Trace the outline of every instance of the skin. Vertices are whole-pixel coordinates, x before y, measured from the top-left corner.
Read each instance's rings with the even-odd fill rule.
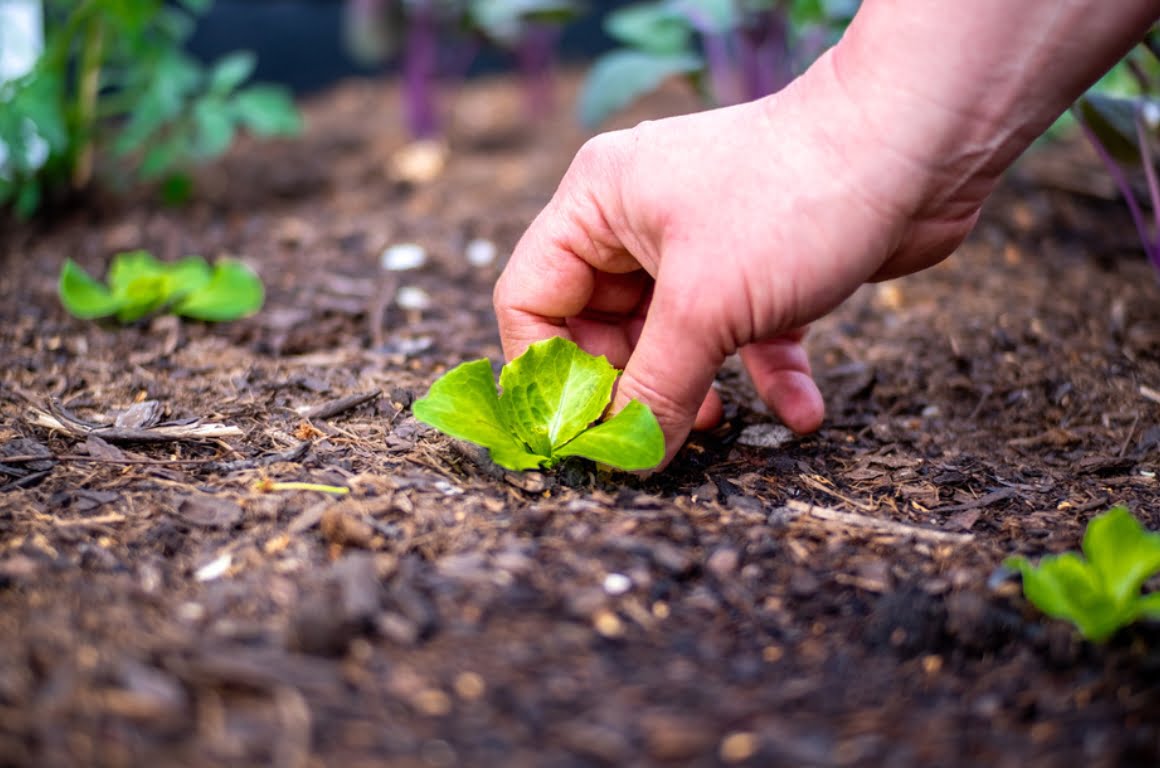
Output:
[[[809,323],[834,309],[865,282],[901,277],[946,259],[968,234],[999,176],[1047,126],[1139,40],[1160,15],[1160,0],[973,0],[866,0],[841,42],[785,89],[760,101],[652,122],[595,137],[580,150],[551,201],[526,231],[495,288],[494,299],[505,355],[511,360],[534,341],[561,334],[624,369],[613,408],[639,398],[654,410],[666,435],[667,465],[694,426],[708,427],[720,419],[721,405],[711,383],[728,355],[739,353],[762,399],[791,429],[804,434],[820,427],[825,407],[801,342]]]

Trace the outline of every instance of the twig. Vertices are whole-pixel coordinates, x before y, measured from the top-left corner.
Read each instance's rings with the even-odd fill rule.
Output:
[[[797,500],[789,500],[783,509],[789,512],[790,519],[812,519],[866,530],[935,542],[961,544],[971,542],[975,537],[971,534],[946,532],[888,520],[818,506]]]
[[[297,409],[298,414],[306,419],[327,419],[350,410],[375,399],[381,395],[381,390],[377,389],[370,391],[356,394],[340,398],[313,406]]]
[[[802,474],[799,478],[808,486],[846,503],[862,511],[873,511],[877,508],[872,504],[858,501],[842,494],[818,477]]]
[[[19,464],[24,463],[31,463],[39,460],[54,462],[77,462],[122,465],[192,465],[209,464],[219,461],[218,459],[167,459],[131,458],[119,459],[71,454],[42,456],[22,455],[1,458],[0,464],[7,463]]]
[[[1140,385],[1138,390],[1140,395],[1153,402],[1160,404],[1160,390],[1155,389],[1146,385]]]
[[[85,437],[95,435],[109,442],[138,443],[166,443],[187,440],[211,440],[226,437],[243,436],[243,432],[240,428],[216,423],[197,423],[186,425],[165,425],[144,429],[121,429],[113,427],[91,427],[78,422],[67,420],[37,409],[33,409],[33,423],[51,430],[62,432],[77,437]]]
[[[1007,487],[986,494],[969,502],[932,508],[930,512],[942,514],[966,511],[990,506],[998,502],[1012,497],[1016,495],[1015,489]]]

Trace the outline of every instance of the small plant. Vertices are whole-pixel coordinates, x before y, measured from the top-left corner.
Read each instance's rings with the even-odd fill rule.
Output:
[[[1147,580],[1160,571],[1160,534],[1146,531],[1124,506],[1117,506],[1089,522],[1082,543],[1083,557],[1072,552],[1042,558],[1038,567],[1033,566],[1023,557],[1009,557],[1003,565],[1022,574],[1024,595],[1045,614],[1072,622],[1086,639],[1103,642],[1120,628],[1142,618],[1160,619],[1160,591],[1141,595],[1141,588]]]
[[[589,73],[581,93],[578,108],[581,123],[594,128],[612,114],[675,76],[688,76],[698,82],[707,102],[720,106],[756,99],[778,91],[834,41],[856,11],[858,0],[655,0],[623,7],[609,14],[604,23],[608,34],[624,46],[599,57]]]
[[[45,48],[31,71],[0,86],[0,208],[11,204],[18,214],[29,215],[37,209],[45,192],[67,187],[82,188],[89,184],[101,154],[107,151],[142,181],[160,181],[165,198],[178,203],[190,194],[189,167],[224,154],[241,128],[260,136],[292,135],[300,131],[301,121],[286,90],[272,86],[244,86],[256,66],[252,53],[232,53],[207,70],[183,51],[183,44],[193,28],[195,14],[207,11],[213,0],[181,0],[175,3],[153,0],[44,0]]]
[[[614,416],[598,424],[612,398],[613,388],[619,373],[603,356],[592,356],[568,340],[558,337],[532,344],[523,354],[503,367],[499,382],[504,393],[498,395],[490,362],[486,358],[458,365],[434,383],[427,396],[412,404],[415,418],[452,436],[487,448],[493,461],[506,468],[516,470],[549,468],[569,456],[581,456],[625,471],[655,468],[665,456],[664,436],[655,417],[648,407],[635,399]]]
[[[347,45],[353,56],[364,63],[376,64],[400,55],[407,126],[413,140],[438,139],[442,133],[436,102],[436,86],[441,77],[463,78],[483,43],[514,53],[524,85],[529,117],[542,118],[551,107],[552,66],[560,25],[579,14],[579,0],[347,0],[345,32]],[[440,60],[440,47],[455,50],[451,61]],[[441,41],[455,41],[442,47]]]
[[[92,319],[114,316],[120,323],[130,323],[148,315],[164,311],[197,320],[223,322],[251,315],[259,310],[264,300],[263,286],[257,275],[241,261],[223,258],[212,266],[199,256],[190,256],[173,263],[160,262],[145,250],[118,253],[112,260],[105,285],[94,279],[70,259],[63,265],[58,284],[59,296],[66,309],[77,318]]]
[[[1160,182],[1157,178],[1155,142],[1160,134],[1160,54],[1160,30],[1154,28],[1140,45],[1135,49],[1096,87],[1080,98],[1070,111],[1103,162],[1122,195],[1138,232],[1144,252],[1160,277]],[[1133,170],[1142,171],[1152,211],[1153,222],[1150,226],[1129,174]]]

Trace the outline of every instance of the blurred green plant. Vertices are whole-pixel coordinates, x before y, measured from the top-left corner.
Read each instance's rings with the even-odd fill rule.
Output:
[[[618,111],[675,76],[692,77],[709,104],[720,106],[755,99],[778,91],[839,38],[858,6],[858,0],[653,0],[616,9],[605,18],[606,32],[623,46],[601,56],[592,67],[582,89],[577,111],[582,124],[592,129]]]
[[[1017,556],[1008,558],[1003,565],[1022,574],[1024,594],[1035,606],[1048,615],[1072,622],[1086,639],[1103,642],[1120,628],[1143,618],[1160,619],[1160,592],[1140,594],[1144,583],[1160,571],[1160,534],[1147,531],[1124,506],[1117,506],[1091,520],[1085,532],[1082,544],[1083,556],[1073,552],[1043,557],[1038,566],[1034,566],[1025,558]]]
[[[513,53],[524,85],[528,114],[533,119],[542,117],[552,108],[552,73],[556,45],[562,24],[578,16],[583,6],[581,0],[346,0],[345,37],[348,50],[358,61],[374,65],[400,56],[404,86],[404,103],[408,129],[413,139],[434,139],[442,133],[436,105],[436,83],[442,78],[461,79],[484,44]],[[441,48],[455,52],[453,61],[440,60],[441,41],[448,43]]]
[[[252,53],[236,52],[205,68],[181,49],[195,24],[195,15],[207,11],[213,0],[79,0],[45,0],[45,48],[31,72],[0,85],[0,145],[5,148],[0,164],[0,208],[11,206],[22,217],[35,213],[45,194],[65,186],[84,188],[91,182],[98,157],[107,152],[110,160],[130,170],[127,177],[158,183],[169,202],[181,202],[190,192],[189,169],[228,150],[240,128],[262,137],[297,134],[302,122],[287,91],[271,85],[247,85],[256,63]]]
[[[58,284],[58,293],[65,308],[76,317],[86,319],[113,317],[126,324],[158,312],[168,312],[188,318],[212,322],[224,322],[255,314],[264,302],[264,288],[258,276],[242,262],[232,259],[222,259],[211,266],[200,256],[190,256],[172,263],[159,261],[150,252],[139,250],[115,254],[107,275],[107,285],[96,280],[70,259],[63,265]]]

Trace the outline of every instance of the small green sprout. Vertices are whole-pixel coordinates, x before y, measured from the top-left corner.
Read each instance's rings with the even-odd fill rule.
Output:
[[[619,373],[603,356],[592,356],[570,341],[557,337],[533,344],[520,356],[503,367],[499,382],[504,394],[498,394],[490,362],[486,358],[458,365],[434,383],[427,396],[412,404],[415,418],[452,436],[487,448],[494,463],[513,470],[550,468],[568,456],[579,456],[626,471],[650,469],[658,465],[665,454],[664,436],[652,411],[635,399],[614,416],[596,425],[612,399],[613,387]]]
[[[173,263],[159,261],[147,251],[139,250],[115,255],[107,275],[108,286],[96,280],[70,259],[65,262],[60,275],[58,289],[61,301],[69,312],[78,318],[93,319],[114,316],[122,323],[130,323],[151,314],[164,311],[197,320],[223,322],[251,315],[259,310],[264,300],[263,286],[257,275],[242,262],[232,259],[222,259],[212,266],[199,256],[190,256]]]
[[[1085,558],[1073,552],[1042,558],[1038,567],[1033,567],[1025,558],[1017,556],[1005,559],[1004,566],[1021,572],[1025,596],[1047,615],[1072,621],[1086,639],[1101,643],[1120,628],[1142,618],[1160,619],[1160,592],[1141,594],[1141,588],[1147,580],[1160,571],[1160,534],[1146,531],[1124,506],[1117,506],[1090,521],[1081,544]]]

